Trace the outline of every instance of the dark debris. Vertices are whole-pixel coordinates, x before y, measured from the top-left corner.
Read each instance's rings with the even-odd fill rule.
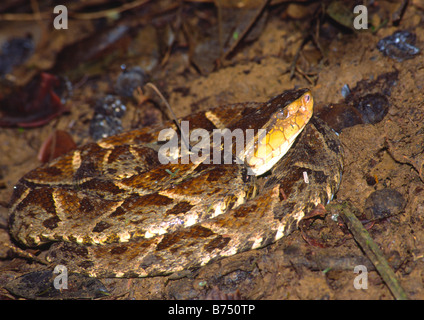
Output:
[[[23,63],[33,54],[34,50],[34,43],[32,37],[28,36],[28,37],[17,38],[13,38],[5,42],[4,43],[1,48],[0,59],[0,77],[4,77],[4,76],[12,71],[13,67],[19,65]]]
[[[117,94],[123,97],[127,97],[129,98],[133,97],[133,93],[138,87],[142,88],[146,82],[147,77],[143,69],[137,66],[123,71],[119,76],[116,82],[115,86],[115,90]]]
[[[121,118],[123,117],[126,111],[126,107],[118,97],[112,95],[108,95],[102,99],[96,102],[95,113],[91,121],[89,130],[90,134],[94,140],[98,140],[106,137],[118,134],[123,131]]]
[[[83,275],[74,273],[68,274],[55,274],[49,270],[44,271],[37,271],[28,273],[11,281],[5,286],[7,290],[15,295],[29,299],[90,299],[102,297],[108,295],[108,291],[98,279],[91,278]],[[56,276],[67,276],[67,289],[57,289],[54,287]],[[60,286],[64,285],[64,283],[60,281]]]
[[[67,95],[66,90],[68,89],[66,81],[52,74],[42,72],[39,76],[35,77],[29,84],[23,87],[13,88],[0,100],[0,126],[5,127],[15,127],[17,126],[27,128],[42,126],[61,114],[69,111],[62,101],[62,96]]]
[[[402,194],[393,189],[387,188],[380,190],[375,191],[366,199],[365,206],[365,213],[366,217],[370,220],[380,219],[395,215],[401,212],[405,205],[405,200]]]
[[[369,94],[362,97],[358,99],[354,106],[360,113],[362,117],[363,123],[375,124],[379,122],[384,118],[388,111],[389,106],[389,102],[386,96],[382,94],[378,93],[372,93],[374,94]]]
[[[380,40],[377,44],[377,49],[387,56],[400,62],[405,60],[414,58],[421,50],[415,46],[416,35],[405,30],[397,31],[390,36],[384,38]]]

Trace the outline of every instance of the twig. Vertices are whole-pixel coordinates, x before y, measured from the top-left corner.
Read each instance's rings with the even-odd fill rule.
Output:
[[[106,10],[88,13],[75,13],[69,12],[69,16],[75,19],[80,20],[88,20],[102,18],[111,16],[141,6],[150,1],[151,0],[136,0],[130,3],[126,3],[119,7]],[[37,12],[31,13],[7,14],[0,14],[0,21],[28,21],[47,20],[51,18],[53,11],[45,12],[35,11]],[[30,2],[33,4],[33,1]]]
[[[150,1],[151,0],[136,0],[136,1],[128,3],[126,3],[119,7],[111,9],[96,12],[88,13],[70,13],[70,17],[81,20],[88,20],[95,19],[112,16],[125,11],[133,9],[137,7],[141,6]]]
[[[298,48],[296,53],[293,59],[290,69],[290,79],[292,79],[294,75],[296,69],[296,65],[300,55],[301,51],[305,44],[309,41],[310,37],[310,35],[307,35],[302,41],[299,47]]]
[[[37,21],[41,21],[41,16],[38,2],[36,1],[38,0],[31,0],[30,3],[31,1],[31,6],[34,13],[34,15]]]
[[[32,13],[12,14],[0,14],[0,21],[29,21],[46,20],[50,18],[51,14],[50,12],[41,12],[37,14]]]
[[[316,72],[312,72],[308,73],[304,72],[300,67],[296,66],[295,69],[298,72],[312,85],[314,85],[314,83],[309,76],[316,76],[317,74]]]
[[[341,216],[343,220],[359,245],[373,264],[393,295],[398,300],[408,300],[407,296],[403,289],[400,285],[393,271],[378,246],[373,240],[362,224],[352,212],[347,205],[341,205],[340,208]]]
[[[182,141],[185,143],[187,150],[191,150],[191,146],[190,145],[186,138],[185,134],[183,132],[176,116],[171,107],[165,98],[159,90],[155,85],[149,82],[146,85],[154,90],[162,100],[170,112],[174,122],[177,126],[181,134]]]

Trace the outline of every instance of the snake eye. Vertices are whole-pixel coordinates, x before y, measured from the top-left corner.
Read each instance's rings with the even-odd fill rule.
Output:
[[[305,104],[309,103],[311,99],[311,98],[310,94],[308,94],[304,96],[304,100]]]

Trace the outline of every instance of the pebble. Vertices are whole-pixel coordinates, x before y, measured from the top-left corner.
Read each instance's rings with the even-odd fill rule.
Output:
[[[3,76],[11,72],[14,66],[19,65],[26,61],[30,57],[34,51],[34,43],[31,37],[25,37],[21,38],[13,38],[7,41],[3,44],[1,48],[0,59],[0,76]]]
[[[375,124],[379,122],[384,118],[388,111],[389,107],[389,102],[386,96],[382,94],[378,93],[374,93],[372,94],[368,94],[360,98],[356,102],[354,106],[361,114],[363,123]]]
[[[95,113],[90,123],[90,127],[89,132],[93,139],[97,141],[98,140],[110,136],[118,134],[123,131],[121,118],[123,117],[126,111],[126,107],[118,97],[112,95],[108,95],[102,99],[96,102]]]
[[[390,36],[386,37],[380,40],[377,44],[377,49],[387,56],[400,62],[409,59],[414,58],[414,56],[418,54],[420,50],[415,45],[416,35],[405,30],[395,32]]]
[[[387,188],[375,191],[366,199],[364,212],[368,220],[372,220],[381,219],[389,217],[398,214],[403,210],[405,203],[405,199],[401,193],[393,189]]]
[[[119,75],[115,85],[115,90],[117,94],[123,97],[127,97],[129,98],[133,97],[133,92],[137,87],[141,87],[141,88],[145,85],[147,77],[145,73],[141,68],[137,66],[124,71]]]

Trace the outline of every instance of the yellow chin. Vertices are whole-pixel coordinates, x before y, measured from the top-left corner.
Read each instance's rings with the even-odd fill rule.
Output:
[[[300,130],[291,136],[290,139],[285,140],[279,147],[275,149],[269,148],[261,148],[262,146],[265,147],[265,145],[260,146],[252,156],[246,158],[246,163],[248,166],[248,174],[258,176],[265,173],[271,169],[287,152],[290,148],[298,135],[301,131]],[[266,154],[263,153],[263,150],[266,150]]]

